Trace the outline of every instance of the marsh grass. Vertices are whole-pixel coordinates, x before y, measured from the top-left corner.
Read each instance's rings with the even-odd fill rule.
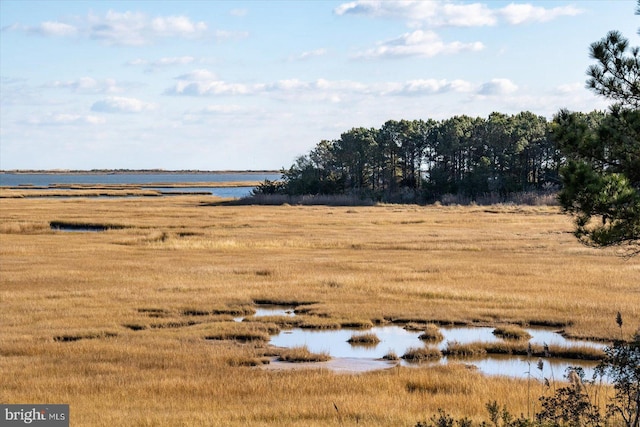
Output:
[[[493,334],[501,338],[511,340],[528,340],[532,337],[527,331],[517,326],[511,325],[507,325],[505,326],[499,326],[494,329]]]
[[[454,341],[450,341],[442,352],[442,354],[446,356],[463,357],[478,357],[487,354],[487,350],[484,343],[470,343],[464,344]]]
[[[428,342],[434,343],[442,341],[444,338],[438,326],[432,323],[426,325],[419,336],[419,339],[423,341]]]
[[[629,339],[640,323],[640,295],[637,291],[638,260],[623,260],[608,252],[580,246],[571,234],[573,223],[556,208],[515,206],[465,207],[394,205],[347,207],[307,206],[236,206],[219,204],[212,196],[106,198],[5,198],[0,209],[0,309],[1,401],[8,403],[39,402],[69,402],[73,410],[74,424],[85,426],[124,425],[210,425],[243,426],[249,425],[340,426],[332,401],[339,407],[343,425],[410,425],[443,407],[455,417],[484,418],[487,395],[507,406],[514,413],[527,413],[527,381],[483,376],[463,368],[426,365],[359,374],[337,374],[326,369],[272,372],[252,365],[281,352],[268,347],[270,332],[281,328],[275,319],[235,322],[231,318],[252,315],[260,301],[296,306],[297,317],[309,325],[336,328],[349,322],[404,325],[408,322],[448,324],[544,324],[563,329],[566,336],[618,340],[622,331],[610,322],[619,310],[625,318],[624,336]],[[53,220],[97,224],[121,224],[129,227],[100,233],[60,233],[48,229]],[[54,342],[53,337],[90,335],[104,332],[115,332],[118,336]],[[193,321],[199,323],[177,328],[153,328],[149,325]],[[207,315],[186,315],[185,310],[211,312]],[[123,325],[147,326],[145,330],[133,330]],[[167,238],[150,241],[166,232]],[[549,348],[553,356],[562,349]],[[414,381],[413,393],[406,387]]]
[[[240,342],[260,342],[265,343],[270,340],[271,335],[276,334],[281,330],[276,324],[241,322],[221,322],[218,324],[215,323],[206,325],[206,335],[203,337],[207,340],[232,340]]]
[[[369,329],[373,327],[375,323],[369,320],[356,320],[350,319],[352,320],[341,321],[340,323],[340,327],[342,328],[353,329]]]
[[[49,223],[51,230],[61,230],[96,231],[117,230],[127,228],[127,226],[121,224],[107,223],[99,223],[72,221],[53,220]]]
[[[378,344],[381,340],[373,333],[365,333],[363,334],[353,334],[347,341],[349,344],[357,346],[374,346]]]
[[[429,347],[417,347],[413,348],[409,348],[401,357],[403,359],[412,362],[420,362],[424,361],[437,360],[441,358],[442,354],[438,349]]]
[[[206,335],[204,338],[208,340],[235,340],[241,342],[259,341],[263,342],[267,342],[270,338],[269,334],[263,331],[250,331],[237,331],[233,332],[229,331]]]
[[[389,350],[382,358],[384,360],[392,361],[396,361],[400,360],[400,358],[393,350]]]
[[[300,321],[297,326],[303,329],[324,330],[335,330],[341,328],[341,323],[337,321],[328,318],[310,317],[302,317]]]
[[[118,336],[118,334],[114,332],[106,332],[90,332],[70,334],[65,334],[54,336],[53,339],[56,342],[73,342],[83,340],[88,340],[108,338],[113,338]]]
[[[328,353],[323,352],[321,353],[314,353],[310,352],[307,346],[302,346],[296,347],[282,351],[282,352],[278,358],[279,361],[294,363],[317,362],[324,362],[330,360],[331,358]]]
[[[602,360],[604,356],[604,352],[600,349],[589,346],[574,346],[548,345],[546,351],[544,346],[540,345],[530,345],[525,342],[512,341],[491,343],[483,342],[475,342],[462,344],[454,341],[447,343],[447,346],[442,353],[447,356],[460,357],[477,357],[489,354],[512,355],[527,356],[541,358],[549,357],[554,358],[585,360]]]
[[[174,321],[170,321],[155,323],[151,323],[150,326],[151,329],[171,329],[182,328],[191,326],[199,324],[199,322],[192,320],[178,320]]]

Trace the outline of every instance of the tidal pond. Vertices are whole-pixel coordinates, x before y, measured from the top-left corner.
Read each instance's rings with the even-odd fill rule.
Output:
[[[542,360],[542,371],[538,367],[538,357],[491,355],[470,358],[446,357],[418,365],[402,360],[391,363],[382,358],[391,353],[400,357],[410,349],[430,346],[419,339],[421,331],[409,331],[399,326],[381,326],[362,331],[347,329],[324,331],[298,329],[284,330],[272,337],[270,343],[277,347],[292,348],[306,345],[309,351],[316,353],[326,352],[332,357],[332,361],[318,364],[329,369],[357,372],[382,369],[398,364],[405,366],[424,366],[430,364],[462,363],[475,366],[479,371],[487,375],[502,375],[514,377],[560,379],[570,365],[585,368],[586,376],[590,378],[597,363],[591,361],[548,358]],[[467,343],[478,342],[499,342],[503,340],[493,334],[494,327],[441,327],[440,330],[445,339],[432,345],[443,351],[449,342]],[[567,347],[588,346],[603,348],[604,344],[587,341],[568,340],[556,332],[537,329],[526,329],[533,337],[528,341],[532,344],[555,344]],[[376,334],[381,342],[371,345],[354,345],[347,342],[352,336],[366,333]],[[277,361],[272,368],[282,367]]]

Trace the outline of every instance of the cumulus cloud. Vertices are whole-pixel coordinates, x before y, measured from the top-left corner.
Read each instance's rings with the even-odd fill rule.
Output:
[[[513,3],[495,12],[510,24],[515,25],[533,22],[547,22],[562,16],[574,16],[581,13],[583,11],[573,6],[561,6],[548,9],[541,7],[534,6],[530,4],[513,4]]]
[[[575,16],[583,11],[572,6],[562,6],[551,8],[540,7],[529,4],[511,4],[502,8],[494,9],[483,3],[457,3],[440,0],[427,1],[415,0],[399,1],[395,2],[381,1],[358,0],[339,5],[333,12],[338,15],[360,15],[374,17],[398,19],[405,21],[411,26],[448,27],[465,27],[488,26],[497,25],[502,19],[510,24],[520,24],[530,22],[546,22],[562,16]]]
[[[441,54],[451,54],[466,51],[479,51],[485,48],[481,42],[466,43],[458,42],[445,43],[435,32],[418,30],[409,33],[406,33],[395,39],[379,43],[377,47],[358,53],[355,57],[364,58],[385,58],[417,56],[424,57],[431,57]]]
[[[414,95],[437,94],[452,92],[468,92],[473,90],[473,84],[463,80],[455,80],[449,81],[445,79],[435,80],[437,79],[419,79],[405,82],[394,94],[411,96]]]
[[[45,36],[59,37],[74,36],[79,32],[78,28],[72,25],[55,21],[46,21],[34,26],[29,26],[16,23],[2,28],[2,31],[22,31],[27,33]]]
[[[128,45],[137,46],[148,45],[159,39],[166,38],[202,38],[208,33],[208,25],[202,21],[194,21],[183,15],[151,17],[144,13],[131,11],[121,12],[110,10],[103,15],[91,14],[83,18],[74,18],[73,23],[53,21],[46,21],[34,26],[27,26],[19,24],[4,27],[2,31],[21,31],[46,36],[80,36],[101,41],[109,45]]]
[[[217,95],[245,95],[254,93],[254,86],[237,83],[229,83],[221,80],[201,81],[192,81],[180,80],[174,87],[167,89],[164,93],[168,95],[210,96]]]
[[[335,80],[319,79],[312,81],[306,81],[298,79],[286,79],[269,82],[249,84],[228,82],[220,79],[213,73],[207,70],[197,70],[177,77],[177,83],[164,91],[166,95],[197,96],[205,97],[246,95],[263,96],[285,99],[327,100],[333,102],[339,102],[348,96],[425,96],[446,93],[482,93],[487,94],[508,93],[516,87],[506,79],[496,79],[480,85],[465,80],[429,79],[417,79],[400,82],[385,82],[365,83],[347,80]],[[214,106],[214,112],[218,112],[220,107]]]
[[[197,69],[187,73],[179,76],[175,78],[176,80],[191,81],[210,81],[217,80],[216,74],[208,70],[204,69]]]
[[[165,90],[164,95],[208,96],[221,95],[245,95],[253,93],[262,88],[264,85],[251,85],[239,83],[230,83],[219,79],[215,73],[205,69],[199,69],[176,77],[177,83],[172,87]]]
[[[508,79],[500,78],[495,78],[490,81],[485,83],[480,86],[478,93],[480,95],[492,96],[497,95],[506,95],[514,93],[518,90],[518,86]]]
[[[185,16],[169,16],[152,18],[143,13],[127,11],[122,13],[110,10],[104,16],[90,14],[87,20],[87,31],[90,38],[104,41],[105,43],[115,45],[146,45],[159,38],[173,37],[184,38],[195,38],[204,36],[208,27],[203,21],[195,22]]]
[[[148,103],[134,98],[116,97],[109,97],[96,102],[91,107],[91,111],[106,113],[138,113],[155,109],[157,106],[152,103]]]

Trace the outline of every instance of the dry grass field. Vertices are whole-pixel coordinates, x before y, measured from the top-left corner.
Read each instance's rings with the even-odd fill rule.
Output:
[[[617,257],[613,251],[582,247],[571,234],[571,220],[554,207],[490,206],[455,207],[400,205],[361,207],[286,206],[233,206],[213,203],[214,197],[179,196],[171,197],[93,198],[5,198],[0,201],[0,399],[4,403],[69,403],[73,426],[219,426],[262,425],[319,426],[334,425],[411,426],[442,408],[456,416],[485,417],[484,404],[491,398],[518,414],[533,410],[543,386],[535,383],[536,396],[528,394],[527,381],[483,376],[461,364],[444,367],[398,368],[359,374],[338,374],[324,369],[266,370],[258,366],[283,352],[267,346],[267,338],[285,324],[277,319],[237,323],[232,317],[252,313],[258,302],[288,303],[301,309],[296,321],[317,327],[383,324],[393,322],[553,325],[572,337],[611,339],[621,336],[614,317],[619,310],[624,320],[622,333],[629,338],[640,325],[640,260]],[[117,228],[91,233],[52,231],[48,225],[53,221],[71,224],[106,224]]]

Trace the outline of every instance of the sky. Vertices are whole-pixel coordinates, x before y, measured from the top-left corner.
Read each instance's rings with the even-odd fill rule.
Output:
[[[586,69],[595,61],[589,57],[589,45],[613,30],[620,30],[633,46],[640,46],[635,0],[545,1],[446,0],[400,1],[167,1],[62,1],[0,0],[0,169],[62,169],[273,170],[288,167],[322,140],[334,140],[353,127],[381,127],[387,120],[444,119],[463,114],[484,117],[495,111],[509,114],[530,111],[551,119],[558,110],[588,111],[606,109],[609,102],[585,89]]]

